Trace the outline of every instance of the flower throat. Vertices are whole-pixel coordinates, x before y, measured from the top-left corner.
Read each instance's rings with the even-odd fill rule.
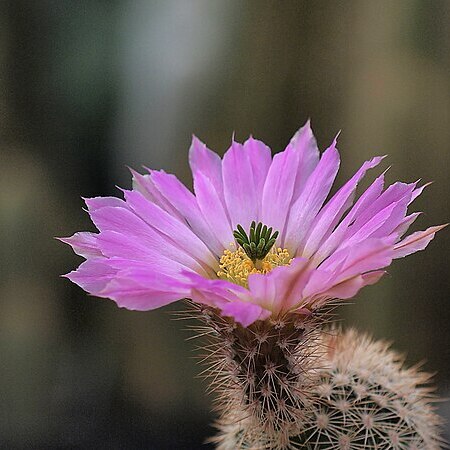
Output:
[[[289,265],[292,260],[287,249],[277,248],[273,248],[279,233],[278,231],[273,231],[272,227],[268,227],[260,222],[257,225],[254,220],[251,224],[249,233],[247,234],[241,225],[237,224],[237,229],[232,232],[239,247],[235,250],[226,249],[220,259],[220,269],[216,274],[221,278],[242,286],[248,287],[248,276],[255,273],[260,273],[265,274],[271,271],[274,267],[286,265]],[[231,247],[235,247],[234,243]]]

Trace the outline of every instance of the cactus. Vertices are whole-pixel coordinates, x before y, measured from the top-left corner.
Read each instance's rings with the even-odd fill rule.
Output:
[[[324,343],[327,347],[327,367],[321,371],[319,381],[315,388],[309,422],[299,435],[298,442],[303,443],[306,448],[367,449],[416,449],[429,450],[438,449],[442,443],[439,438],[440,419],[433,411],[431,389],[428,384],[430,380],[430,374],[419,371],[418,367],[404,368],[402,357],[390,349],[387,343],[374,341],[366,335],[359,335],[354,329],[335,336],[325,336]]]
[[[357,187],[367,171],[379,165],[384,157],[375,157],[363,163],[359,170],[333,195],[329,195],[340,164],[336,138],[321,156],[308,121],[294,136],[284,151],[273,157],[267,145],[250,137],[243,145],[234,141],[222,160],[195,137],[189,152],[195,196],[172,175],[150,169],[144,176],[133,171],[133,190],[124,190],[124,200],[112,197],[86,199],[89,214],[100,233],[81,232],[61,239],[87,260],[66,276],[91,294],[112,299],[120,306],[133,310],[152,310],[187,296],[192,303],[189,315],[201,319],[197,334],[207,339],[201,359],[207,366],[203,374],[210,379],[210,391],[215,391],[219,433],[212,441],[221,449],[308,449],[421,448],[431,450],[440,447],[439,420],[433,411],[428,375],[402,367],[402,360],[383,343],[376,343],[352,331],[326,330],[333,302],[350,299],[362,288],[378,281],[392,261],[424,249],[445,224],[404,236],[419,213],[408,213],[407,208],[426,186],[415,183],[396,183],[384,189],[384,174],[377,177],[353,204]]]
[[[430,374],[419,371],[417,367],[405,368],[401,357],[384,342],[375,342],[366,335],[359,335],[356,331],[324,330],[322,325],[329,319],[329,314],[288,315],[276,320],[259,321],[245,329],[231,319],[224,318],[213,308],[192,305],[194,315],[201,318],[202,324],[196,331],[209,342],[202,347],[201,361],[207,366],[202,375],[210,379],[210,390],[216,393],[216,409],[219,415],[216,425],[219,431],[210,441],[216,444],[218,450],[255,449],[412,449],[432,450],[441,448],[440,419],[434,412],[432,390],[429,386]]]

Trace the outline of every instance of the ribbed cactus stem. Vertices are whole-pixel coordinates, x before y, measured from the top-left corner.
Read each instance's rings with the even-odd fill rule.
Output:
[[[414,368],[404,368],[402,359],[383,342],[375,342],[366,336],[357,334],[354,330],[325,332],[321,329],[325,320],[323,315],[287,315],[277,320],[257,321],[247,329],[220,315],[213,309],[193,305],[194,315],[201,319],[202,325],[196,329],[208,343],[202,347],[201,360],[207,367],[202,374],[210,380],[210,390],[216,393],[216,409],[219,415],[216,425],[219,431],[212,440],[219,450],[256,449],[389,449],[432,450],[441,448],[440,429],[441,419],[434,413],[432,391],[428,384],[431,376]]]
[[[245,429],[239,430],[237,435],[238,441],[230,444],[233,449],[246,448],[249,442],[258,442],[269,439],[271,443],[271,448],[285,448],[289,443],[290,436],[298,434],[299,426],[306,418],[305,412],[309,409],[311,391],[316,383],[316,374],[323,359],[324,347],[320,345],[321,334],[316,324],[316,319],[313,315],[291,314],[275,320],[258,321],[248,327],[243,327],[232,320],[221,316],[214,309],[193,305],[195,313],[202,321],[203,326],[197,327],[198,334],[209,341],[202,348],[202,361],[207,365],[203,375],[210,379],[210,390],[216,393],[216,409],[219,414],[219,426],[224,426],[228,423],[245,423]],[[222,442],[219,436],[217,442],[220,448],[227,448]],[[325,316],[321,316],[322,323]]]

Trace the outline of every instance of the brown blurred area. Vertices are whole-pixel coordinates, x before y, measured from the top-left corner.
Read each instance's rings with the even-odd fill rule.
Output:
[[[230,142],[233,131],[239,141],[251,134],[269,144],[274,152],[282,150],[296,130],[310,117],[322,150],[340,129],[342,167],[337,184],[347,179],[368,156],[388,153],[388,181],[435,181],[415,204],[415,210],[426,211],[414,227],[418,229],[450,221],[450,1],[442,0],[256,1],[212,1],[204,0],[129,1],[9,0],[0,4],[0,448],[16,449],[105,448],[188,449],[209,448],[202,443],[211,433],[210,399],[204,394],[205,383],[193,377],[200,371],[192,357],[193,343],[184,341],[188,335],[168,312],[182,305],[144,314],[117,308],[113,302],[92,298],[58,275],[72,270],[81,260],[53,238],[92,228],[79,196],[118,195],[115,185],[130,186],[130,176],[125,166],[163,168],[190,184],[187,154],[192,132],[222,155]],[[450,396],[450,275],[448,266],[450,234],[446,229],[424,251],[392,265],[389,277],[362,292],[352,305],[340,308],[345,326],[353,325],[378,337],[392,340],[410,363],[426,359],[426,369],[435,373],[440,395]],[[442,404],[441,412],[450,420],[450,406]]]

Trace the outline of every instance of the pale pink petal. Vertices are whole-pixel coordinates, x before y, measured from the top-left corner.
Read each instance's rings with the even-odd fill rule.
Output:
[[[302,297],[303,290],[307,283],[311,272],[308,267],[308,260],[303,258],[295,258],[289,266],[276,267],[272,271],[265,275],[261,274],[253,274],[249,276],[248,283],[252,301],[259,304],[265,308],[274,312],[287,311],[291,309],[298,304]]]
[[[378,213],[391,205],[407,198],[410,202],[412,193],[415,187],[415,183],[409,184],[397,182],[390,186],[374,201],[364,209],[361,209],[351,230],[348,231],[352,234],[362,226],[365,224]]]
[[[232,317],[244,326],[247,326],[259,319],[264,319],[270,316],[270,311],[266,310],[259,305],[250,301],[243,300],[244,297],[248,298],[246,289],[224,280],[209,280],[192,273],[182,273],[187,280],[186,285],[190,290],[189,297],[198,303],[203,304],[219,308],[223,315]]]
[[[251,298],[253,302],[260,305],[269,310],[273,311],[277,309],[277,303],[280,299],[277,295],[277,286],[272,275],[270,278],[270,273],[266,275],[253,274],[248,278],[249,292],[243,297],[249,299]]]
[[[331,287],[330,289],[310,298],[306,299],[302,306],[313,309],[319,308],[325,304],[331,299],[348,299],[354,297],[363,287],[375,284],[387,272],[379,270],[381,271],[375,271],[360,275],[355,276]]]
[[[420,187],[415,189],[412,194],[411,199],[411,203],[419,196],[421,195],[425,188],[426,188],[432,184],[432,182],[429,182]]]
[[[258,320],[264,320],[271,316],[271,312],[265,309],[258,305],[252,303],[248,303],[243,301],[235,301],[225,304],[222,308],[222,315],[233,317],[235,321],[240,323],[242,326],[246,327]]]
[[[262,216],[262,194],[268,171],[272,162],[272,157],[270,148],[260,141],[250,137],[243,145],[244,149],[248,156],[251,165],[253,184],[250,188],[254,190],[257,194],[256,198],[258,203],[257,216],[254,220],[256,221],[260,221]]]
[[[229,300],[238,298],[235,293],[243,294],[241,293],[247,292],[245,288],[241,286],[225,280],[219,279],[208,279],[201,276],[191,271],[183,271],[182,273],[183,277],[191,283],[190,285],[199,287],[202,289],[215,290],[225,292],[227,292],[226,298]]]
[[[216,237],[203,217],[196,199],[194,195],[173,175],[167,174],[163,172],[158,172],[152,171],[152,181],[161,193],[183,216],[196,235],[210,248],[212,252],[220,257],[223,252],[223,247]]]
[[[231,301],[231,302],[236,300],[229,300],[229,293],[215,288],[211,286],[207,288],[200,288],[195,286],[191,286],[187,297],[197,303],[213,307],[214,308],[219,308],[219,309]]]
[[[61,241],[70,245],[73,249],[75,253],[86,258],[93,257],[98,257],[103,256],[101,252],[98,248],[97,239],[98,235],[96,233],[84,232],[77,232],[73,236],[65,238],[57,238]]]
[[[252,167],[248,152],[244,148],[242,144],[233,142],[229,150],[224,154],[222,167],[223,171],[224,194],[226,204],[233,229],[239,224],[248,230],[252,221],[258,219],[258,196],[261,194],[255,190],[255,185]]]
[[[197,137],[193,136],[191,146],[189,150],[189,162],[194,179],[197,173],[201,173],[208,178],[222,201],[224,203],[222,172],[222,164],[220,156],[208,149],[204,143],[200,141]]]
[[[146,311],[156,309],[182,299],[184,295],[171,292],[159,291],[136,286],[132,281],[124,280],[114,280],[107,289],[97,296],[112,299],[119,306],[129,310]]]
[[[341,245],[339,249],[355,245],[371,237],[382,237],[386,235],[389,235],[392,230],[391,228],[388,233],[379,232],[380,228],[394,215],[398,218],[398,206],[395,202],[388,206],[376,214],[356,231],[352,235],[353,228],[349,229],[348,235],[345,240]],[[403,217],[406,210],[403,209]],[[399,206],[403,207],[403,205]]]
[[[211,182],[207,177],[200,173],[197,173],[194,179],[194,188],[196,195],[198,204],[200,208],[202,215],[217,239],[221,244],[226,249],[234,240],[229,220],[226,212],[218,195]]]
[[[97,241],[99,248],[104,256],[110,258],[116,257],[132,261],[144,261],[148,259],[155,261],[160,257],[162,261],[166,261],[168,258],[162,254],[161,255],[146,243],[145,239],[141,239],[115,231],[102,231],[98,236]],[[174,261],[175,265],[184,266],[179,263]]]
[[[382,237],[387,236],[394,232],[400,225],[403,221],[407,212],[407,207],[409,200],[408,198],[404,198],[395,204],[395,206],[389,216],[379,228],[375,232],[371,234],[371,237]]]
[[[341,243],[340,248],[354,244],[369,237],[381,237],[389,235],[401,222],[403,219],[415,185],[414,184],[396,183],[390,186],[376,199],[364,209],[360,208],[359,213],[355,215],[355,220],[350,226],[346,226],[345,233],[339,236]],[[367,214],[369,210],[371,214]]]
[[[300,155],[296,173],[294,190],[292,198],[293,202],[297,199],[304,187],[309,177],[317,165],[318,164],[320,155],[316,140],[313,134],[310,124],[310,120],[308,120],[304,126],[298,130],[291,140],[286,149],[291,149],[299,153]]]
[[[123,241],[132,244],[132,248],[141,247],[140,253],[136,253],[132,259],[138,259],[155,255],[160,255],[174,262],[177,262],[200,273],[206,274],[203,267],[191,256],[185,250],[175,246],[170,240],[159,233],[128,209],[116,207],[104,207],[91,212],[91,217],[94,223],[101,232],[98,238],[99,246],[103,253],[110,252],[110,256],[122,256],[120,255],[111,254],[112,247],[106,245],[104,233],[108,231],[117,233],[119,237],[114,241],[120,245],[120,235],[123,236]]]
[[[262,192],[266,177],[271,161],[271,156],[270,149],[260,142],[250,137],[243,145],[235,142],[233,142],[229,150],[225,153],[222,166],[223,174],[224,192],[226,204],[233,229],[239,224],[246,230],[248,230],[252,221],[259,221],[261,216],[262,202]]]
[[[189,298],[199,303],[215,307],[221,308],[230,301],[239,301],[238,293],[243,294],[246,290],[242,287],[224,280],[214,279],[207,279],[194,273],[184,271],[182,274],[185,280],[184,282],[186,287],[190,290]]]
[[[382,161],[383,157],[376,157],[368,161],[367,160],[356,173],[331,199],[322,209],[314,221],[309,231],[309,235],[307,239],[302,252],[302,256],[310,258],[319,247],[323,240],[328,237],[346,210],[351,206],[358,184],[368,170],[377,166]]]
[[[131,310],[140,310],[142,311],[155,309],[176,301],[184,297],[188,294],[188,290],[180,283],[175,279],[165,276],[160,273],[147,269],[132,269],[119,272],[112,281],[107,284],[103,290],[97,293],[98,296],[113,299],[120,307],[124,307]]]
[[[336,148],[336,139],[331,146],[325,151],[315,169],[307,181],[305,186],[299,197],[292,206],[290,210],[288,219],[284,242],[282,242],[282,246],[290,250],[291,254],[296,254],[297,250],[307,235],[308,230],[328,195],[337,173],[340,161],[339,154]]]
[[[400,258],[424,249],[426,248],[429,243],[434,237],[435,233],[446,227],[448,224],[443,225],[431,227],[424,231],[415,232],[401,241],[395,245],[394,250],[394,258]]]
[[[124,200],[120,199],[116,197],[94,197],[92,198],[83,198],[89,210],[89,212],[94,211],[100,208],[107,207],[126,207]]]
[[[116,276],[117,270],[110,267],[106,259],[96,258],[84,262],[75,270],[63,276],[66,277],[86,291],[94,295],[96,295]]]
[[[360,274],[375,271],[388,266],[392,260],[392,246],[394,239],[393,237],[381,239],[368,239],[356,245],[347,247],[335,253],[322,263],[316,271],[312,274],[303,294],[305,298],[316,296],[325,292],[332,288],[332,287]]]
[[[151,255],[139,260],[118,256],[108,257],[107,262],[111,268],[117,270],[117,274],[129,276],[136,274],[151,274],[150,279],[152,279],[152,273],[156,276],[161,276],[161,280],[168,279],[173,280],[175,286],[179,286],[181,275],[187,273],[193,274],[200,276],[191,270],[178,263],[174,263],[164,258],[156,258],[151,256]]]
[[[127,203],[135,213],[148,224],[161,233],[181,251],[184,251],[202,263],[217,270],[218,268],[218,263],[215,257],[206,246],[192,231],[186,224],[181,222],[154,204],[145,199],[142,194],[136,191],[124,191],[125,197]]]
[[[324,293],[331,298],[344,299],[348,299],[354,297],[362,287],[374,284],[379,281],[382,276],[387,272],[379,270],[352,277],[334,286]]]
[[[384,180],[384,175],[379,176],[360,197],[342,221],[331,234],[322,244],[313,257],[314,265],[317,265],[329,256],[341,244],[344,239],[349,227],[361,211],[363,211],[377,199],[383,190]]]
[[[188,270],[188,267],[177,261],[148,247],[146,243],[132,237],[129,237],[117,232],[109,231],[105,231],[99,234],[98,241],[98,245],[102,252],[108,259],[108,265],[120,267],[120,261],[124,261],[124,268],[140,263],[144,263],[148,266],[153,268],[157,272],[175,275],[179,273],[183,270]]]
[[[396,228],[393,232],[398,236],[399,236],[399,238],[405,234],[409,228],[422,213],[423,212],[417,212],[409,215],[405,217],[404,218]]]
[[[263,192],[262,222],[272,227],[280,232],[280,242],[284,240],[285,227],[289,211],[292,205],[298,198],[311,174],[318,164],[319,158],[319,151],[310,126],[309,120],[294,136],[284,151],[275,155],[271,166],[268,172]]]
[[[272,163],[268,172],[262,195],[262,212],[261,221],[269,227],[271,227],[282,235],[284,229],[287,216],[294,192],[296,175],[300,158],[300,153],[291,148],[274,156]]]
[[[349,212],[343,220],[347,222],[347,226],[349,225],[367,209],[371,205],[377,200],[382,193],[384,186],[385,179],[384,174],[382,174],[374,180],[374,182],[369,186],[365,192],[363,192]]]
[[[155,185],[152,175],[154,171],[150,171],[150,174],[142,175],[132,169],[129,169],[133,176],[132,183],[133,181],[133,189],[136,191],[141,193],[144,197],[164,210],[179,220],[184,222],[185,219],[178,209],[171,204],[158,189]]]
[[[392,260],[392,248],[395,238],[391,236],[382,238],[370,238],[351,246],[346,247],[336,252],[323,262],[319,267],[320,270],[329,271],[333,271],[335,276],[339,276],[339,283],[343,278],[352,276],[358,273],[363,273],[383,268],[389,265]]]

